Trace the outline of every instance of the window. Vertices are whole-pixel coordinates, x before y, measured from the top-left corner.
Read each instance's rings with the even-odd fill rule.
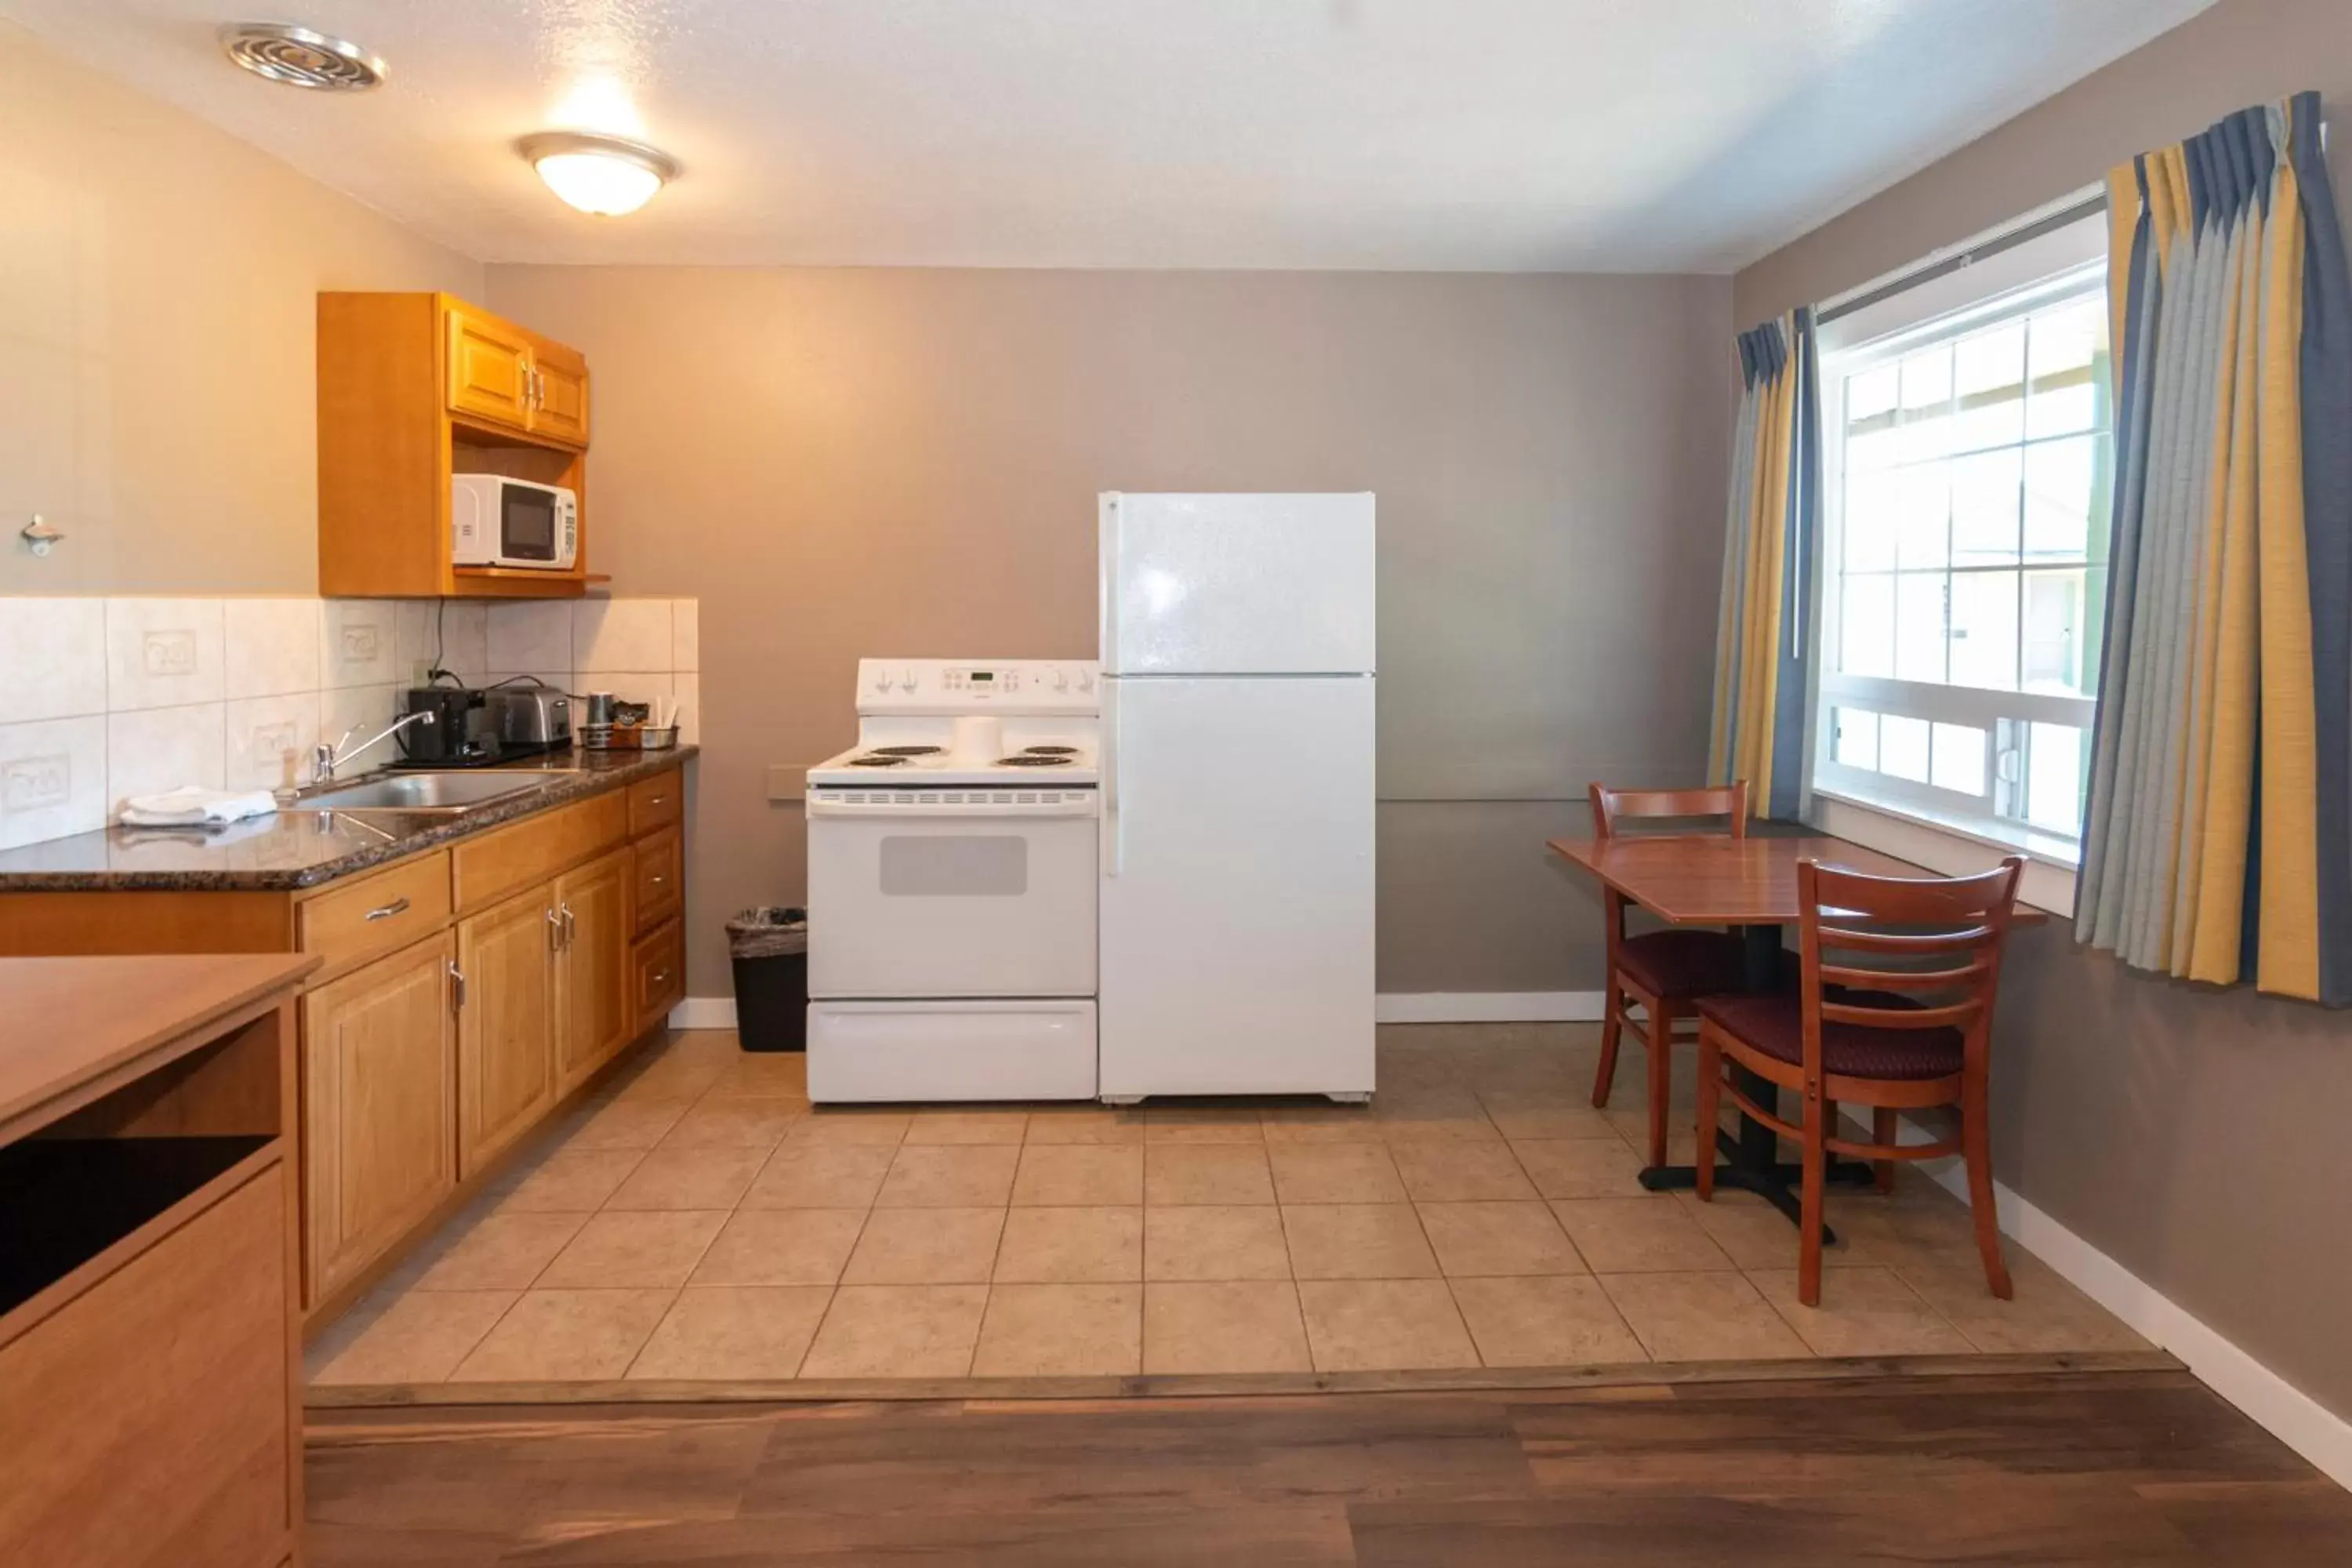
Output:
[[[1822,370],[1825,524],[1814,788],[2073,861],[2086,790],[2105,601],[2112,444],[2104,259],[2078,263],[1846,345],[1824,332]]]

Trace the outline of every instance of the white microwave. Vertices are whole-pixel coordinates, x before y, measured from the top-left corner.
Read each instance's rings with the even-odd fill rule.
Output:
[[[458,473],[452,476],[452,561],[454,564],[569,570],[576,563],[578,542],[577,499],[572,489],[494,474]]]

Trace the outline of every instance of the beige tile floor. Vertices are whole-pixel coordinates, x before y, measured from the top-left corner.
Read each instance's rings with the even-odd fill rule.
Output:
[[[1638,1065],[1623,1071],[1607,1112],[1589,1105],[1594,1031],[1580,1025],[1383,1028],[1378,1103],[1367,1110],[1302,1101],[1247,1105],[811,1110],[799,1057],[744,1055],[728,1033],[674,1034],[577,1113],[312,1346],[310,1374],[321,1385],[647,1380],[851,1379],[1563,1366],[1602,1363],[2146,1349],[2145,1342],[2012,1245],[2015,1301],[1986,1293],[1965,1211],[1921,1174],[1906,1172],[1895,1195],[1840,1194],[1831,1219],[1844,1233],[1818,1310],[1796,1303],[1794,1229],[1752,1198],[1646,1194],[1634,1181],[1647,1122]],[[1677,1063],[1677,1101],[1689,1099],[1688,1061]]]

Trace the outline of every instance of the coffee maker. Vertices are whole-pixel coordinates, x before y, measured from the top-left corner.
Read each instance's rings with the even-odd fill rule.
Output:
[[[409,688],[403,697],[403,713],[433,712],[434,722],[409,727],[400,737],[403,753],[401,765],[452,767],[485,765],[500,760],[502,751],[493,715],[482,689],[450,686],[429,686]]]

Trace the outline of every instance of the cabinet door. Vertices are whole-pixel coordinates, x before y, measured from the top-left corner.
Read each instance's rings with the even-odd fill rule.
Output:
[[[456,1089],[452,1045],[451,938],[445,931],[310,993],[303,998],[303,1140],[306,1304],[320,1300],[395,1242],[456,1185]]]
[[[527,430],[530,424],[532,353],[530,343],[504,322],[454,304],[447,310],[448,406],[452,412]]]
[[[470,1176],[490,1158],[527,1131],[556,1097],[553,1042],[556,942],[559,928],[550,890],[543,887],[461,921],[457,929],[458,965],[464,977],[458,1042],[458,1155],[460,1176]]]
[[[556,900],[564,934],[558,967],[557,1027],[559,1092],[567,1091],[619,1051],[631,1037],[628,994],[628,893],[631,852],[624,847],[562,877],[556,885]]]
[[[542,342],[534,346],[532,367],[538,378],[531,413],[532,432],[554,440],[586,446],[589,438],[589,378],[584,358],[568,348]]]

